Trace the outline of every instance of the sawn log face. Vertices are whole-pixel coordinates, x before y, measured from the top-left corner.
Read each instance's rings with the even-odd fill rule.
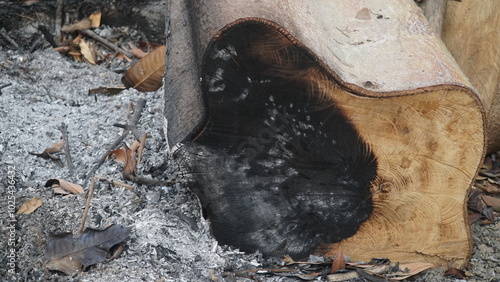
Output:
[[[214,234],[220,243],[237,247],[246,252],[259,251],[266,255],[279,257],[287,254],[296,259],[306,258],[321,243],[333,243],[352,236],[372,212],[371,182],[375,179],[377,164],[375,157],[354,127],[318,81],[327,81],[327,76],[316,63],[275,28],[262,22],[248,20],[230,27],[216,36],[205,52],[202,87],[207,104],[207,125],[194,141],[184,146],[183,151],[194,154],[187,159],[195,160],[189,166],[189,171],[199,171],[190,187],[199,197],[211,221]]]
[[[320,0],[316,1],[275,0],[255,2],[242,0],[198,1],[171,1],[169,39],[167,52],[165,132],[171,149],[179,148],[175,154],[185,165],[192,190],[198,195],[219,241],[251,252],[257,250],[268,255],[290,254],[300,258],[314,249],[317,254],[333,255],[339,247],[354,260],[369,260],[375,256],[402,262],[423,261],[460,268],[467,263],[472,249],[466,211],[467,192],[485,153],[484,112],[479,99],[443,44],[429,29],[422,14],[412,1],[357,0],[353,1]]]

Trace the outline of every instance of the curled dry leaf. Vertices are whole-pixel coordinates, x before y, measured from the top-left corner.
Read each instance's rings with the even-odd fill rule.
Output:
[[[447,277],[452,277],[458,279],[462,279],[466,278],[466,276],[465,272],[459,269],[455,268],[449,268],[449,269],[445,271],[444,276]]]
[[[101,17],[102,13],[99,11],[100,12],[96,12],[90,15],[89,18],[91,21],[91,26],[92,28],[96,28],[100,26],[101,21]]]
[[[21,206],[16,213],[17,214],[23,213],[26,214],[30,214],[43,204],[41,199],[42,198],[38,196],[27,201],[23,204]]]
[[[44,187],[49,187],[53,188],[55,193],[62,194],[68,194],[70,193],[75,194],[84,193],[84,190],[80,185],[71,183],[64,180],[55,178],[56,179],[49,179],[46,183]]]
[[[486,195],[482,195],[482,200],[495,211],[498,212],[500,212],[500,198],[498,198]]]
[[[342,250],[342,247],[340,247],[336,255],[334,260],[333,260],[331,269],[330,273],[335,273],[339,271],[340,270],[344,270],[346,266],[346,263],[344,254]]]
[[[161,88],[165,65],[165,58],[166,46],[161,46],[144,57],[125,72],[122,81],[125,86],[134,88],[142,92],[152,92]]]
[[[42,153],[38,154],[39,153],[28,152],[29,154],[37,156],[45,159],[49,159],[53,161],[54,163],[60,167],[64,167],[64,165],[60,158],[54,155],[56,153],[60,152],[62,149],[64,145],[64,141],[60,141],[62,142],[55,143],[50,147],[46,148]]]
[[[135,56],[140,59],[141,59],[147,55],[148,53],[145,52],[139,48],[136,47],[133,42],[129,42],[130,50],[131,48],[130,52]]]
[[[80,40],[79,45],[81,54],[82,54],[87,61],[89,63],[94,65],[95,63],[94,55],[93,54],[89,46],[84,40]]]
[[[137,150],[138,144],[136,144],[137,140],[132,146],[133,149],[129,148],[125,143],[120,149],[112,150],[108,156],[109,157],[114,157],[115,162],[120,162],[124,164],[123,170],[122,172],[127,175],[133,175],[136,169],[135,154],[135,150]]]

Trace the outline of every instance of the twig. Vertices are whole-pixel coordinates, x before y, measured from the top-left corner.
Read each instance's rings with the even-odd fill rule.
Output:
[[[94,164],[94,165],[90,171],[87,175],[84,184],[85,186],[88,181],[89,177],[94,174],[97,170],[107,158],[111,151],[118,147],[128,135],[131,130],[135,130],[138,122],[141,116],[143,108],[144,108],[147,101],[143,99],[139,99],[134,109],[134,114],[131,118],[129,122],[125,127],[123,132],[120,137],[116,139],[114,143],[110,145],[107,149]]]
[[[144,177],[136,176],[126,173],[122,172],[124,179],[129,180],[139,185],[143,185],[162,186],[167,186],[172,184],[176,182],[172,181],[169,181],[157,180]]]
[[[95,179],[93,174],[90,186],[87,193],[87,199],[84,212],[83,214],[81,223],[77,234],[78,234],[79,237],[82,233],[85,226],[85,224],[89,209],[91,200],[92,199],[95,182]]]
[[[39,25],[38,28],[38,29],[43,35],[46,41],[54,48],[59,47],[59,46],[56,42],[54,38],[54,37],[50,31],[47,27],[43,25]]]
[[[99,180],[105,181],[110,183],[113,186],[120,186],[131,191],[134,191],[134,187],[130,185],[123,182],[111,179],[109,179],[102,177],[95,177]]]
[[[134,57],[133,56],[130,52],[123,49],[110,42],[104,38],[103,38],[92,31],[87,29],[83,30],[79,30],[80,33],[89,37],[90,37],[106,46],[106,47],[110,48],[116,52],[117,52],[121,53],[130,58]]]
[[[5,83],[7,84],[0,85],[0,95],[2,95],[1,89],[2,90],[4,88],[8,87],[12,85],[12,83]]]
[[[141,162],[142,158],[142,154],[145,147],[146,139],[147,136],[146,133],[144,133],[140,140],[140,145],[138,149],[138,155],[136,165],[139,165]]]
[[[6,39],[10,44],[14,46],[17,50],[22,51],[18,44],[11,38],[8,35],[5,29],[6,28],[2,28],[0,31],[0,35]]]
[[[64,0],[57,0],[57,8],[55,18],[55,40],[57,43],[55,42],[58,46],[58,42],[59,43],[61,43],[61,30],[62,24],[63,6]],[[55,47],[54,44],[53,47]]]
[[[74,167],[71,156],[69,145],[69,139],[67,129],[67,125],[63,122],[59,128],[60,131],[62,132],[64,144],[64,148],[66,163],[71,177],[73,178],[74,174]]]

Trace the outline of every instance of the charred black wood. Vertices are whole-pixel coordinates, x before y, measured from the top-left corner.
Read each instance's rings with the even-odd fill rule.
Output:
[[[245,252],[259,251],[268,256],[279,256],[287,254],[298,260],[310,254],[319,243],[333,243],[352,236],[372,212],[371,183],[376,178],[377,160],[352,124],[343,114],[341,108],[329,97],[336,91],[335,86],[326,89],[321,85],[330,79],[327,74],[309,54],[281,32],[279,28],[256,21],[246,21],[226,28],[213,38],[205,53],[202,75],[202,88],[208,112],[203,130],[177,152],[177,157],[185,159],[186,170],[190,172],[190,187],[199,198],[212,226],[214,235],[220,243],[236,247]]]

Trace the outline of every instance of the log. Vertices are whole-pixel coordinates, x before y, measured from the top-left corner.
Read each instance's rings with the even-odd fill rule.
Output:
[[[388,2],[379,0],[335,1],[330,0],[308,1],[289,0],[249,1],[210,1],[170,1],[168,9],[166,73],[165,78],[165,132],[172,155],[182,162],[190,188],[199,198],[218,241],[246,252],[259,251],[267,256],[281,256],[287,254],[299,260],[311,253],[333,255],[339,247],[354,260],[369,260],[374,257],[385,257],[402,262],[420,261],[463,267],[471,256],[472,244],[467,220],[466,201],[468,190],[485,153],[484,114],[480,99],[439,38],[432,32],[420,9],[411,0]]]
[[[446,15],[443,30],[443,40],[461,68],[482,98],[486,112],[488,140],[488,152],[494,152],[500,150],[500,37],[499,33],[500,27],[500,1],[494,0],[474,1],[468,0],[459,1],[448,1]]]

